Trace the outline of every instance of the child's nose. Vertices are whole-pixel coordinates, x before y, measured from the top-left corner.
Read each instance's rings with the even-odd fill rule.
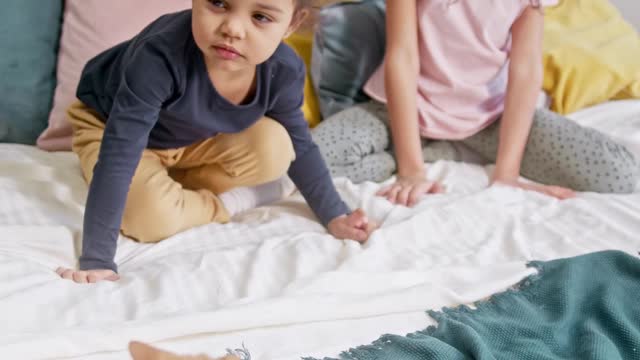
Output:
[[[237,16],[233,16],[229,15],[221,25],[221,31],[224,36],[231,38],[240,39],[244,37],[244,28],[242,20]]]

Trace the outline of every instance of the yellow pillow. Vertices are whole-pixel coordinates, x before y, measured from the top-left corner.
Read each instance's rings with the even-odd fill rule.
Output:
[[[318,101],[310,76],[310,65],[312,48],[313,32],[308,31],[291,34],[285,41],[286,44],[293,48],[304,61],[307,68],[307,72],[304,90],[304,103],[302,109],[309,124],[312,127],[316,126],[321,120]]]
[[[563,114],[570,113],[585,107],[613,99],[640,98],[640,37],[634,28],[624,20],[618,10],[606,0],[591,0],[585,1],[561,0],[558,6],[546,9],[544,51],[544,89],[553,98],[552,109]]]

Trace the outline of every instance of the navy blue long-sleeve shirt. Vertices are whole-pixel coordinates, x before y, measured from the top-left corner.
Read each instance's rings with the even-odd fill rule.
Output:
[[[313,142],[301,109],[305,76],[304,63],[291,49],[282,43],[268,60],[257,66],[255,96],[248,104],[233,105],[218,93],[210,80],[202,53],[194,42],[191,30],[191,10],[163,16],[151,24],[135,37],[102,53],[88,62],[83,71],[76,95],[84,104],[97,111],[105,120],[106,126],[98,160],[89,190],[84,218],[83,247],[80,262],[80,269],[110,269],[117,271],[114,257],[125,204],[132,178],[145,148],[164,149],[184,147],[222,133],[236,133],[247,129],[263,116],[268,116],[283,125],[290,135],[296,156],[287,172],[321,222],[325,225],[332,219],[350,211],[337,192],[317,147]]]

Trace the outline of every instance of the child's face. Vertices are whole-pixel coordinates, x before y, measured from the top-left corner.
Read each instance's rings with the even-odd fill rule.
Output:
[[[227,71],[238,71],[253,67],[265,61],[272,55],[282,39],[290,34],[294,29],[293,19],[295,11],[295,5],[294,0],[193,0],[192,11],[193,9],[192,29],[195,41],[207,60],[207,64],[218,70]]]

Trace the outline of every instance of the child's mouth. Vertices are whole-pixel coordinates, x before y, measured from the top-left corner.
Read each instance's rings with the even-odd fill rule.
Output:
[[[235,49],[223,46],[213,46],[214,49],[220,58],[227,60],[233,60],[239,57],[240,57],[240,55]]]

